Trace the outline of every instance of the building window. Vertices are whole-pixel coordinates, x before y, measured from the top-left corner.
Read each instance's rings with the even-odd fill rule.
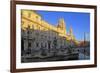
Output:
[[[29,49],[31,46],[31,42],[29,42],[28,45]]]
[[[28,17],[30,18],[31,17],[31,13],[28,13]]]
[[[39,19],[37,15],[36,17],[37,21]]]
[[[22,37],[21,42],[21,50],[24,51],[24,39]]]
[[[40,30],[40,26],[38,25],[37,24],[37,29]]]
[[[37,36],[39,36],[39,33],[37,32],[34,34]]]
[[[22,21],[22,25],[24,25],[24,21]]]
[[[34,29],[34,23],[32,26],[32,29]]]
[[[39,45],[39,43],[36,43],[36,47],[40,46]]]
[[[29,29],[27,32],[28,36],[29,37],[30,37],[32,33]]]
[[[50,50],[51,41],[48,41],[48,47]]]

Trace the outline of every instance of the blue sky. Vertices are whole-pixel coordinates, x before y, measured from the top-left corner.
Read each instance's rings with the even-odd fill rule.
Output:
[[[35,11],[42,16],[42,20],[43,19],[49,23],[55,26],[58,24],[58,20],[61,18],[64,18],[66,26],[66,29],[68,33],[71,26],[73,30],[73,33],[75,36],[77,40],[83,40],[84,34],[85,33],[87,33],[87,37],[86,35],[87,40],[89,40],[90,30],[90,13],[76,12],[63,12],[49,11]]]

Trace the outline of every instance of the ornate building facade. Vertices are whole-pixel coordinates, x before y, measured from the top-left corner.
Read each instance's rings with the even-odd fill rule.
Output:
[[[21,42],[22,54],[23,56],[26,52],[26,54],[30,54],[32,56],[40,57],[50,55],[52,55],[56,53],[57,54],[63,54],[68,52],[69,51],[64,49],[69,49],[66,47],[73,45],[74,45],[78,43],[78,41],[76,41],[75,37],[74,37],[72,28],[70,28],[69,32],[67,32],[65,22],[63,18],[59,19],[58,24],[57,26],[54,26],[50,24],[44,20],[43,20],[41,15],[39,15],[36,11],[30,10],[21,10]]]

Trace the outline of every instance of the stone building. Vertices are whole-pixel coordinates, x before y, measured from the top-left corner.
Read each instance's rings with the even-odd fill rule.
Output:
[[[43,20],[41,15],[37,14],[36,11],[30,10],[21,10],[21,43],[22,57],[23,55],[27,55],[27,54],[32,56],[35,57],[51,56],[55,54],[64,54],[65,51],[65,53],[69,50],[66,50],[68,46],[74,45],[78,43],[75,38],[73,34],[73,31],[71,27],[69,33],[66,31],[66,27],[65,22],[63,18],[59,19],[58,24],[57,26],[54,26],[50,24],[44,20]]]

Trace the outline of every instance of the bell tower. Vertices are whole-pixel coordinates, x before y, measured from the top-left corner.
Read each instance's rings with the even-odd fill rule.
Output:
[[[73,35],[73,31],[71,26],[70,29],[69,33],[72,37]]]
[[[72,27],[70,27],[69,34],[71,37],[71,39],[75,39],[73,34],[73,30]]]
[[[57,28],[60,28],[63,32],[65,35],[67,33],[66,30],[65,22],[63,18],[60,18],[58,22],[58,24]]]

